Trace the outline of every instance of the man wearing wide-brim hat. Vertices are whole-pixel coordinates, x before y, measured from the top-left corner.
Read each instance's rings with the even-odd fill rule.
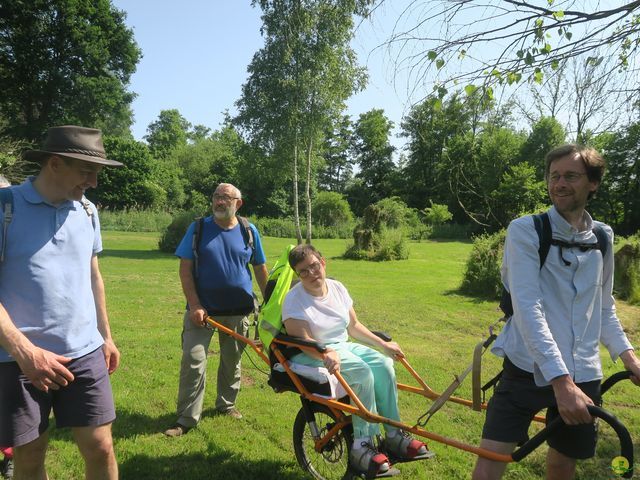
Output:
[[[0,237],[3,253],[0,269],[0,445],[14,445],[15,478],[46,479],[45,461],[48,439],[49,412],[53,410],[57,427],[70,427],[84,460],[87,478],[117,479],[118,470],[113,448],[111,424],[116,418],[109,376],[118,366],[120,354],[112,339],[106,307],[104,286],[96,255],[103,249],[96,207],[83,196],[86,189],[97,187],[97,176],[104,166],[122,166],[120,162],[107,159],[100,130],[75,126],[50,127],[42,149],[26,151],[23,158],[41,163],[40,173],[18,186],[10,187],[10,209],[5,204],[0,212]]]

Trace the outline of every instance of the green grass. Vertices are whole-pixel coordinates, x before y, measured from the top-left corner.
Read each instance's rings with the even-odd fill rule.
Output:
[[[243,385],[238,405],[245,417],[239,421],[213,415],[217,355],[210,358],[204,417],[197,429],[182,438],[168,439],[160,433],[175,420],[175,402],[177,394],[181,324],[184,302],[179,283],[177,258],[157,251],[158,234],[104,232],[105,251],[100,258],[113,334],[122,353],[122,365],[112,378],[118,418],[113,429],[121,479],[185,479],[268,479],[289,480],[306,478],[294,459],[291,430],[300,399],[293,393],[275,394],[266,384],[265,366],[253,352],[243,359]],[[369,328],[387,331],[402,345],[411,363],[435,390],[441,391],[469,364],[474,345],[486,335],[488,326],[498,318],[496,303],[476,300],[456,293],[471,244],[458,242],[427,242],[411,244],[410,260],[380,263],[346,261],[336,258],[346,249],[346,240],[317,240],[316,245],[328,259],[328,274],[342,281],[351,291],[360,318]],[[399,465],[405,479],[469,479],[475,456],[433,441],[428,444],[438,455],[431,461]],[[447,405],[427,424],[430,431],[475,445],[480,439],[483,415],[461,406]],[[50,479],[83,479],[82,462],[68,432],[52,430],[47,464]],[[627,425],[637,443],[640,435],[640,399],[628,381],[609,394],[605,404]],[[613,432],[603,427],[597,458],[579,464],[579,479],[615,478],[608,467],[617,447]],[[545,446],[523,461],[508,468],[507,480],[543,477]],[[400,404],[404,421],[412,425],[430,404],[416,395],[401,393]],[[640,308],[620,303],[619,313],[635,345],[640,338]],[[271,266],[289,240],[268,237],[263,240]],[[497,371],[498,361],[487,354],[486,377]],[[608,374],[620,369],[603,354],[603,362]],[[469,385],[465,382],[458,393],[469,398]],[[409,376],[398,368],[399,381],[409,382]],[[217,336],[210,350],[217,352]]]

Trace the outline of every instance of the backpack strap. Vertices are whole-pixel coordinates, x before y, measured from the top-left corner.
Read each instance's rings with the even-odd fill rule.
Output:
[[[2,208],[4,218],[3,221],[3,229],[2,244],[0,254],[0,263],[4,262],[5,253],[7,238],[8,227],[12,220],[13,212],[13,194],[11,189],[12,188],[9,187],[0,189],[0,204]]]
[[[548,213],[544,212],[545,213],[532,215],[532,217],[539,242],[538,255],[539,253],[539,268],[542,269],[548,255],[552,241],[552,231]],[[499,306],[505,315],[505,318],[513,315],[513,307],[510,293],[503,285]]]
[[[593,232],[596,236],[598,245],[602,255],[603,261],[606,254],[608,250],[609,242],[609,238],[604,229],[601,225],[598,225],[593,228]]]
[[[545,212],[541,214],[533,215],[534,226],[539,240],[539,247],[538,251],[539,255],[539,264],[541,269],[545,262],[552,243],[552,231],[548,213]]]
[[[94,213],[92,209],[91,208],[90,202],[83,196],[81,200],[81,203],[87,215],[90,219],[91,220],[94,231],[95,231],[96,227],[96,221]]]
[[[204,217],[197,217],[195,221],[194,229],[192,239],[192,250],[194,258],[193,269],[194,278],[198,277],[199,246],[204,222]]]
[[[247,218],[242,216],[237,216],[238,221],[241,225],[241,229],[243,237],[245,241],[245,245],[251,249],[251,253],[250,262],[254,259],[255,253],[255,247],[254,243],[253,232],[250,226],[249,222]]]

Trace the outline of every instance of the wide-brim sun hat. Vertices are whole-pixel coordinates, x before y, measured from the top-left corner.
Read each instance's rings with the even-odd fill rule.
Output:
[[[23,158],[32,161],[40,162],[48,158],[53,155],[66,158],[75,159],[107,166],[123,166],[123,163],[113,160],[107,159],[102,139],[101,131],[98,129],[68,125],[49,128],[46,138],[41,150],[28,150],[23,153]]]

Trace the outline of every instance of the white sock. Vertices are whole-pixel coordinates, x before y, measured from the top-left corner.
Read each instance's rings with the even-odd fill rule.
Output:
[[[390,428],[386,430],[386,435],[388,438],[392,438],[399,434],[400,433],[400,429],[396,428]]]
[[[365,448],[361,446],[363,443],[367,443],[371,444],[371,437],[357,437],[359,438],[354,438],[352,449],[360,449]]]

